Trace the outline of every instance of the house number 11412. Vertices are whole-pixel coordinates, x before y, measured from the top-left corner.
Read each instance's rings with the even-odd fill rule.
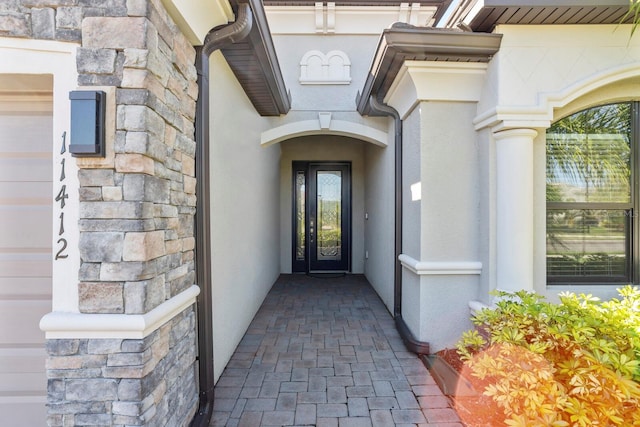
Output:
[[[66,186],[64,182],[66,178],[65,173],[65,158],[61,158],[61,172],[58,182],[62,184],[54,200],[60,204],[61,212],[59,218],[59,231],[58,233],[59,239],[57,240],[58,250],[55,256],[55,260],[68,258],[68,254],[65,253],[67,246],[67,240],[63,237],[65,232],[64,225],[64,208],[66,203],[66,199],[69,197],[66,191]],[[61,157],[66,151],[66,130],[62,135],[62,143],[60,153]]]

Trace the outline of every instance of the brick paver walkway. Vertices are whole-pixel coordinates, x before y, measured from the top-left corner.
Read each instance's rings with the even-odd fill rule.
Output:
[[[462,427],[459,418],[420,360],[405,348],[388,311],[363,276],[349,275],[337,278],[316,278],[299,275],[282,275],[271,290],[215,388],[214,412],[210,426],[310,426],[325,427],[434,426]]]

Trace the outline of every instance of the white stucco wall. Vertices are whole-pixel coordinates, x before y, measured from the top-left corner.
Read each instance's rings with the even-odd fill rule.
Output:
[[[368,217],[365,221],[364,233],[365,239],[365,262],[365,275],[388,309],[392,314],[394,303],[394,266],[395,250],[394,246],[395,236],[395,158],[393,119],[387,119],[390,125],[389,136],[389,147],[383,148],[369,144],[365,144],[365,211]]]
[[[219,52],[211,55],[211,125],[210,169],[211,179],[211,230],[214,366],[217,380],[269,290],[280,273],[279,259],[280,249],[279,163],[280,145],[265,147],[260,146],[260,133],[268,127],[268,119],[260,117],[256,112]]]
[[[492,60],[488,83],[485,87],[485,92],[479,106],[480,113],[490,110],[496,105],[528,107],[537,105],[542,106],[542,102],[578,91],[582,82],[598,79],[597,75],[605,75],[616,69],[621,69],[640,61],[640,37],[629,38],[630,26],[604,25],[564,25],[528,26],[503,25],[496,28],[494,32],[503,34],[500,50]]]
[[[422,148],[421,137],[421,119],[420,106],[411,112],[408,117],[403,120],[403,149],[402,153],[403,173],[402,179],[403,185],[403,192],[402,196],[403,202],[403,225],[402,252],[418,260],[421,256],[422,212],[422,190],[418,187],[422,185],[421,167]],[[413,185],[414,193],[410,190]]]
[[[475,133],[472,123],[476,109],[476,103],[468,102],[421,102],[421,157],[422,206],[421,259],[432,261],[477,261],[479,219],[478,214],[479,197],[478,192],[478,159]]]
[[[292,111],[299,111],[317,110],[322,111],[355,111],[355,101],[357,92],[362,89],[378,41],[379,35],[279,35],[275,34],[273,38],[284,80],[292,96]],[[345,53],[350,60],[351,84],[325,85],[320,84],[312,85],[307,85],[299,83],[300,71],[300,62],[304,54],[312,50],[316,50],[325,54],[334,50],[339,50]]]
[[[479,193],[478,178],[479,174],[478,153],[472,121],[476,111],[476,102],[422,102],[420,106],[421,114],[421,177],[422,184],[421,247],[420,260],[427,263],[443,263],[452,271],[435,274],[422,274],[420,278],[421,294],[420,331],[418,335],[420,340],[429,342],[431,351],[435,352],[454,345],[461,333],[471,327],[468,317],[468,301],[477,298],[479,283],[479,272],[464,272],[458,265],[478,262],[479,230]]]
[[[496,266],[496,184],[501,177],[496,176],[494,132],[506,129],[533,129],[539,134],[532,140],[533,155],[533,256],[531,261],[533,274],[533,290],[553,299],[563,290],[591,293],[605,299],[615,294],[615,286],[602,286],[592,285],[585,287],[546,286],[546,269],[545,130],[554,121],[585,108],[606,103],[640,99],[640,37],[630,38],[630,26],[602,25],[576,26],[502,26],[496,27],[496,32],[503,34],[501,49],[490,62],[477,114],[474,121],[482,160],[480,177],[481,193],[481,242],[480,254],[484,265],[480,297],[485,303],[491,300],[488,291],[497,287]]]
[[[351,272],[357,274],[364,274],[364,219],[365,181],[364,142],[345,137],[327,136],[318,135],[294,139],[281,143],[282,153],[280,167],[280,196],[279,200],[281,205],[280,224],[280,264],[283,273],[291,273],[292,267],[291,253],[292,211],[292,161],[351,161],[352,228],[351,257]]]
[[[479,288],[479,183],[479,159],[472,120],[476,111],[475,102],[433,102],[423,101],[406,117],[404,129],[404,192],[405,198],[403,254],[413,259],[404,258],[402,316],[413,334],[419,341],[428,342],[433,352],[455,345],[461,333],[471,327],[468,317],[468,301],[476,299]],[[419,192],[410,191],[417,181],[421,183]]]
[[[356,99],[358,92],[364,85],[380,34],[281,34],[276,26],[273,39],[283,77],[287,88],[291,94],[292,103],[290,112],[286,115],[273,120],[273,127],[288,125],[295,125],[308,120],[318,120],[318,112],[331,112],[331,121],[336,120],[353,123],[386,133],[388,128],[386,119],[363,117],[356,111]],[[351,81],[347,84],[300,84],[301,69],[300,62],[304,55],[311,51],[318,51],[325,55],[336,50],[345,53],[349,60]],[[348,136],[358,137],[357,133]]]
[[[422,226],[421,221],[422,210],[421,171],[421,124],[420,109],[418,105],[403,121],[403,135],[402,158],[403,169],[402,180],[403,184],[402,193],[402,253],[420,261],[420,247]],[[401,310],[402,317],[412,334],[417,338],[421,335],[421,314],[423,310],[421,299],[420,276],[402,267],[402,287]],[[413,185],[414,191],[410,191]]]

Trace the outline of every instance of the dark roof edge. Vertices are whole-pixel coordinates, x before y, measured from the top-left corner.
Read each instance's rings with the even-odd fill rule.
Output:
[[[485,0],[477,7],[480,0],[461,0],[461,2],[444,23],[444,27],[452,28],[462,22],[474,31],[479,32],[492,32],[498,24],[531,24],[535,25],[546,24],[619,24],[623,20],[625,12],[629,10],[629,0]],[[631,21],[628,16],[623,22],[627,23]],[[473,10],[475,14],[470,15]]]
[[[369,103],[369,98],[373,97],[381,101],[386,95],[406,59],[421,60],[433,60],[432,57],[437,57],[437,61],[450,62],[488,62],[499,51],[502,35],[498,34],[474,33],[424,27],[415,27],[404,25],[392,27],[383,31],[370,69],[362,90],[358,95],[356,102],[358,111],[363,115],[373,115]]]
[[[249,35],[245,40],[249,43],[257,61],[263,77],[262,81],[265,82],[265,88],[271,100],[271,108],[257,109],[259,114],[263,116],[276,116],[287,113],[291,106],[290,94],[287,90],[278,60],[262,2],[258,0],[229,0],[235,14],[240,3],[248,3],[253,14],[254,23]],[[241,84],[254,105],[260,104],[264,105],[264,102],[254,102],[252,88],[243,87],[246,83],[244,79],[238,78]],[[234,44],[222,50],[225,59],[231,50],[233,52]],[[237,71],[232,66],[233,73]],[[253,60],[248,56],[246,60]]]
[[[258,30],[260,31],[264,49],[266,54],[266,58],[269,62],[269,66],[272,76],[271,82],[273,91],[277,95],[276,99],[280,114],[286,114],[291,108],[291,102],[290,95],[286,88],[280,65],[277,56],[263,5],[261,0],[249,0],[254,13]]]

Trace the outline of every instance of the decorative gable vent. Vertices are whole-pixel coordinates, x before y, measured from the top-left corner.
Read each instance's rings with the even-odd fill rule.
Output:
[[[348,57],[344,52],[337,50],[330,51],[326,54],[316,50],[313,50],[306,53],[302,58],[300,64],[300,78],[299,80],[301,84],[350,84],[351,80],[350,73],[350,61]]]

